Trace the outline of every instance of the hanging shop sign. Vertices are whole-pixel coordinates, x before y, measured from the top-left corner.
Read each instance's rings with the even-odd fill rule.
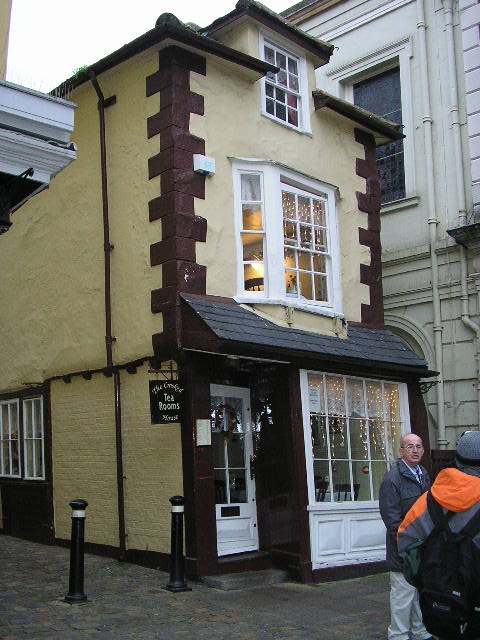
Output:
[[[180,422],[183,405],[183,400],[184,388],[176,381],[167,381],[149,380],[151,419],[151,424],[158,424],[175,423]]]

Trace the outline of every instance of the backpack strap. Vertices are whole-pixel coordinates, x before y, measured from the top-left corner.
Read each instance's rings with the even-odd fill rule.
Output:
[[[445,530],[449,533],[451,533],[451,530],[449,526],[449,520],[453,517],[454,513],[450,511],[444,512],[441,506],[433,497],[430,489],[427,493],[427,503],[428,511],[433,522],[434,526],[434,530]]]
[[[463,528],[461,532],[463,535],[467,535],[473,539],[480,531],[480,507],[474,516],[470,520]]]

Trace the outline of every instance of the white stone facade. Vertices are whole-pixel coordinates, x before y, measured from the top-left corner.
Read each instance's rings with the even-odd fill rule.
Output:
[[[381,0],[320,2],[301,2],[282,14],[311,35],[333,43],[336,47],[330,64],[317,70],[317,84],[320,89],[353,102],[353,84],[394,67],[399,68],[404,132],[405,198],[382,206],[383,286],[386,324],[427,359],[431,369],[439,372],[438,382],[425,396],[429,419],[431,448],[453,449],[461,433],[467,429],[478,428],[480,408],[480,259],[476,237],[480,220],[480,5],[474,0],[431,0]],[[458,242],[447,232],[453,230]]]

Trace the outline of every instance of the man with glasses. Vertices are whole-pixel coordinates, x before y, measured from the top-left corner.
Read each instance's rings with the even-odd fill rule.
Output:
[[[421,438],[410,432],[402,438],[399,453],[400,457],[384,477],[380,489],[379,498],[380,512],[386,528],[386,555],[387,567],[390,572],[390,608],[391,618],[388,630],[388,640],[431,640],[431,636],[423,624],[417,590],[407,582],[403,574],[403,563],[397,548],[397,531],[403,519],[410,508],[422,494],[430,488],[431,482],[427,470],[420,465],[424,450]]]

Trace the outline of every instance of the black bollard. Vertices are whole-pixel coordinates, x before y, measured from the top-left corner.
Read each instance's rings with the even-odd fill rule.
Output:
[[[183,538],[183,516],[185,499],[181,496],[174,496],[168,500],[172,503],[171,532],[171,560],[170,581],[166,584],[166,589],[173,592],[192,591],[185,582],[184,573]]]
[[[84,591],[84,538],[85,516],[85,510],[88,504],[85,500],[80,499],[76,499],[69,502],[72,509],[72,526],[71,539],[70,560],[69,591],[65,598],[66,602],[72,604],[84,602],[88,599]]]

